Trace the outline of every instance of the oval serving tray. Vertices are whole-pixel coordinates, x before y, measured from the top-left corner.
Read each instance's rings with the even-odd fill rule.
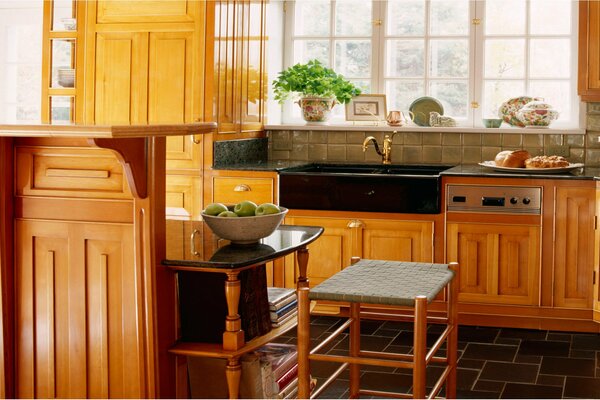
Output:
[[[575,169],[584,167],[584,163],[572,163],[566,167],[544,168],[526,168],[504,167],[495,165],[495,161],[485,161],[477,164],[484,167],[490,168],[497,171],[528,174],[547,174],[567,172],[571,171]]]
[[[444,111],[442,104],[436,99],[428,96],[418,98],[413,101],[409,107],[409,111],[414,114],[414,121],[417,125],[422,126],[430,126],[430,112],[434,111],[440,113],[438,114],[443,115]]]

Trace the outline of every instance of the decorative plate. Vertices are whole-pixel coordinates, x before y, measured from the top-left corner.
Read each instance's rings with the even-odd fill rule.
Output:
[[[478,163],[478,165],[502,172],[508,172],[530,174],[547,174],[567,172],[571,171],[575,169],[584,167],[584,163],[571,163],[566,167],[544,168],[530,168],[508,167],[497,166],[494,161],[483,161],[485,162]]]
[[[430,126],[430,112],[436,112],[443,116],[444,110],[442,104],[436,99],[432,97],[425,96],[417,99],[413,101],[409,107],[409,111],[414,114],[414,121],[417,125],[422,126]]]
[[[532,101],[537,99],[527,96],[522,96],[509,99],[500,106],[498,114],[505,122],[513,126],[525,127],[525,126],[516,116],[517,112],[522,108],[528,103]]]

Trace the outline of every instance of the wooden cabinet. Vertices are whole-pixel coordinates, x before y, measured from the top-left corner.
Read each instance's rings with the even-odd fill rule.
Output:
[[[600,2],[592,0],[579,0],[579,42],[578,93],[583,101],[600,101]]]
[[[143,317],[137,312],[142,308],[142,275],[130,263],[134,256],[133,224],[91,224],[60,221],[16,220],[16,263],[15,284],[17,296],[16,355],[17,397],[64,398],[68,397],[133,398],[152,396],[145,388]]]
[[[308,265],[307,275],[311,286],[316,285],[350,265],[352,257],[387,260],[425,262],[433,262],[433,243],[434,221],[415,221],[369,218],[368,214],[355,214],[356,218],[328,217],[326,212],[316,212],[314,216],[298,215],[291,211],[286,219],[286,224],[323,226],[325,230],[319,241],[310,245],[311,258]],[[297,266],[294,260],[286,259],[285,272],[285,285],[293,288],[298,272]]]
[[[207,115],[213,115],[213,121],[218,122],[218,134],[245,134],[262,131],[265,112],[265,101],[268,85],[265,62],[266,46],[266,0],[218,0],[209,2],[208,20],[214,21],[214,46],[207,49],[207,81],[210,81],[211,89],[207,90]]]
[[[205,203],[218,202],[230,205],[245,200],[249,200],[259,204],[267,202],[274,203],[278,203],[278,175],[273,172],[232,170],[213,170],[209,181],[212,183],[210,187],[206,192]]]
[[[592,309],[592,303],[595,236],[595,218],[596,196],[595,188],[591,185],[587,187],[572,187],[561,185],[556,188],[555,211],[554,274],[554,307],[560,307]]]
[[[474,222],[456,223],[447,223],[447,259],[459,261],[460,268],[460,288],[459,301],[464,302],[534,305],[538,303],[538,291],[540,271],[540,226],[473,223]]]
[[[99,124],[143,124],[186,123],[205,120],[204,107],[205,22],[206,2],[183,0],[130,2],[98,0],[88,2],[86,20],[86,71],[85,75],[86,97],[85,122]],[[202,135],[167,138],[167,205],[171,213],[198,216],[203,206],[202,177],[204,158]]]

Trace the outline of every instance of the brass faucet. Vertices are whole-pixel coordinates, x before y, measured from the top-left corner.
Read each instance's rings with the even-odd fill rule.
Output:
[[[392,143],[394,135],[398,133],[397,131],[394,131],[391,136],[387,134],[384,136],[383,143],[383,150],[381,151],[376,139],[372,136],[366,137],[362,144],[363,152],[366,152],[367,148],[368,148],[369,142],[372,142],[375,149],[376,153],[382,156],[382,163],[386,165],[391,164]]]

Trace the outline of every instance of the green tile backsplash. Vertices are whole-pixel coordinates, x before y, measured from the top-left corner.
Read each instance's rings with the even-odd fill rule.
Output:
[[[400,132],[395,135],[393,141],[392,162],[401,163],[453,164],[464,163],[475,163],[491,159],[501,150],[527,149],[532,155],[555,154],[566,156],[571,162],[583,162],[590,166],[600,166],[600,103],[587,103],[587,132],[583,134],[562,134],[498,133],[487,131],[479,133],[457,133],[435,132],[434,127],[431,132]],[[381,145],[384,132],[330,131],[288,131],[284,129],[267,131],[269,142],[269,158],[273,160],[296,160],[376,163],[381,161],[381,157],[377,155],[371,144],[363,154],[361,145],[366,136],[374,136]]]

